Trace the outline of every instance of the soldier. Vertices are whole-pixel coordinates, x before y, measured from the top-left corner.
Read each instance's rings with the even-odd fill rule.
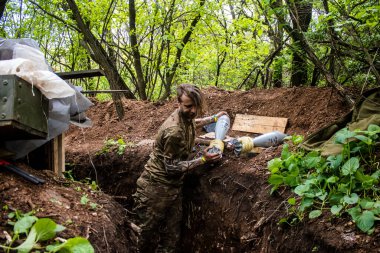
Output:
[[[182,84],[177,89],[178,108],[169,116],[159,129],[153,150],[143,172],[137,181],[137,189],[134,195],[135,204],[134,211],[137,217],[137,223],[141,230],[138,245],[140,253],[153,252],[175,252],[177,243],[180,237],[180,225],[182,217],[182,190],[183,178],[186,173],[205,163],[212,163],[221,159],[222,155],[217,153],[211,153],[207,152],[209,148],[204,150],[201,157],[192,160],[188,160],[194,143],[195,135],[195,127],[202,126],[217,121],[218,118],[227,113],[222,111],[212,116],[196,119],[196,116],[202,115],[204,107],[204,97],[200,90],[195,86],[188,84]],[[154,243],[154,239],[159,234],[158,246]]]

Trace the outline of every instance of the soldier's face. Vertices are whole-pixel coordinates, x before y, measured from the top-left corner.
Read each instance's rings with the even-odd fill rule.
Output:
[[[180,99],[179,106],[181,112],[185,117],[186,118],[190,120],[195,118],[197,114],[197,108],[195,104],[192,100],[192,99],[185,95],[182,95]]]

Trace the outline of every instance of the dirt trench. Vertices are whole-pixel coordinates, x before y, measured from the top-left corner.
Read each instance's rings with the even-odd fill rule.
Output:
[[[287,199],[292,193],[286,190],[272,196],[269,194],[270,188],[267,182],[268,173],[265,166],[267,161],[279,155],[281,147],[269,149],[254,157],[236,157],[232,154],[225,154],[224,160],[218,164],[201,167],[194,172],[186,176],[184,186],[184,214],[179,252],[268,252],[371,252],[360,250],[360,240],[365,242],[366,238],[355,237],[355,225],[339,220],[332,220],[306,221],[293,226],[278,225],[278,221],[287,215],[287,211],[290,207],[287,203]],[[90,164],[77,161],[70,168],[78,179],[89,177],[93,178],[97,177],[100,188],[127,209],[131,210],[133,202],[131,195],[135,190],[135,183],[145,163],[149,157],[150,146],[129,148],[122,157],[115,153],[98,155],[94,156]],[[130,241],[131,244],[125,252],[135,252],[135,241]],[[96,164],[95,169],[91,164]]]
[[[372,236],[362,235],[348,217],[334,218],[324,216],[314,220],[305,219],[296,225],[278,225],[278,221],[289,214],[289,207],[287,200],[291,193],[286,188],[270,196],[270,186],[267,182],[268,174],[266,167],[267,162],[281,153],[281,146],[274,148],[270,148],[257,155],[237,157],[227,152],[219,164],[199,168],[194,172],[186,176],[184,184],[184,213],[180,246],[180,252],[324,252],[379,252],[379,230]],[[133,202],[131,195],[135,190],[135,183],[149,157],[152,141],[160,125],[176,107],[175,100],[162,103],[152,103],[141,101],[125,100],[126,115],[123,121],[118,121],[111,102],[95,102],[95,106],[87,113],[94,123],[93,128],[83,129],[71,127],[66,137],[68,167],[78,179],[89,178],[95,179],[105,193],[118,202],[130,213]],[[233,121],[236,114],[246,114],[288,118],[286,133],[307,135],[343,116],[349,110],[340,96],[332,88],[285,88],[269,90],[234,91],[225,91],[213,88],[203,91],[209,101],[208,115],[221,110],[227,111]],[[115,150],[104,150],[106,140],[121,138],[128,144],[126,150],[119,156]],[[125,252],[134,252],[135,241],[131,240]],[[228,132],[229,136],[242,136],[248,133]]]

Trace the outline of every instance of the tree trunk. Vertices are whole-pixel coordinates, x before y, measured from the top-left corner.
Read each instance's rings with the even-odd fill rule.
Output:
[[[292,66],[291,81],[291,86],[298,86],[307,84],[308,76],[307,63],[305,53],[300,46],[299,40],[296,36],[293,40],[293,48],[295,49],[293,52]],[[287,0],[288,5],[293,26],[293,30],[296,30],[300,28],[302,32],[306,32],[309,26],[311,20],[312,10],[312,3],[299,0],[291,1]]]
[[[135,1],[133,0],[129,0],[129,23],[130,28],[129,32],[133,58],[135,71],[136,71],[137,81],[137,86],[139,95],[142,100],[146,100],[147,99],[146,92],[146,83],[144,79],[141,62],[139,49],[137,41],[136,26],[136,16]]]
[[[273,56],[273,52],[271,52],[272,57],[265,64],[268,70],[273,62],[273,72],[270,76],[272,81],[273,79],[273,87],[282,87],[283,83],[283,65],[284,65],[282,61],[279,57],[281,56],[281,51],[283,47],[284,43],[284,32],[281,23],[277,22],[275,27],[267,17],[268,16],[267,10],[262,4],[260,0],[257,0],[256,2],[264,14],[264,18],[265,22],[269,28],[268,31],[268,35],[272,41],[275,54]],[[270,7],[273,9],[281,9],[283,4],[281,0],[270,1]],[[270,86],[270,83],[265,86]],[[266,82],[268,82],[268,78],[267,80]]]
[[[227,53],[225,50],[222,54],[218,54],[217,57],[217,65],[216,74],[215,87],[219,86],[218,85],[221,69],[224,62],[226,58],[227,54]],[[220,58],[220,57],[222,57],[221,61]]]
[[[6,6],[6,4],[8,0],[1,0],[0,3],[0,19],[1,19],[4,13]]]
[[[328,70],[315,54],[314,52],[306,40],[306,39],[301,31],[301,27],[297,23],[298,29],[292,29],[289,24],[285,20],[285,19],[281,13],[275,10],[274,11],[279,21],[282,25],[285,30],[294,40],[298,41],[308,57],[313,63],[316,67],[320,69],[321,73],[323,73],[328,83],[338,91],[338,92],[345,100],[350,106],[354,106],[354,100],[347,94],[342,86],[337,82],[332,74]]]
[[[108,56],[105,50],[100,43],[95,37],[90,30],[87,25],[85,25],[78,8],[74,0],[66,0],[72,12],[73,18],[77,24],[79,29],[83,35],[85,40],[88,45],[87,49],[92,57],[101,67],[104,71],[105,76],[110,84],[111,89],[119,89],[126,90],[125,96],[131,99],[135,99],[135,97],[123,80],[117,70],[115,65],[112,61]],[[116,111],[120,120],[124,118],[124,111],[121,99],[121,95],[118,93],[113,93],[112,98],[114,102]]]
[[[187,32],[182,39],[181,43],[181,47],[177,47],[177,50],[174,63],[173,64],[170,68],[170,70],[166,73],[165,77],[165,81],[164,85],[165,89],[165,93],[161,99],[165,99],[170,96],[170,92],[173,79],[180,62],[182,52],[184,48],[189,41],[192,34],[195,28],[201,17],[201,12],[200,10],[194,19],[193,19]],[[200,5],[199,9],[201,9],[205,4],[205,0],[200,0]]]
[[[308,75],[307,62],[305,59],[305,55],[306,54],[295,51],[293,51],[292,59],[291,74],[291,81],[290,79],[291,86],[299,86],[306,85],[308,81]],[[295,41],[293,43],[293,47],[299,48],[299,43]]]

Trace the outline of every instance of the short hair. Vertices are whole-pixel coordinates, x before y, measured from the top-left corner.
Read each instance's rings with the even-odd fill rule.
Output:
[[[203,94],[197,86],[189,84],[180,84],[177,88],[177,96],[178,102],[182,102],[181,99],[182,95],[186,95],[188,97],[193,101],[197,108],[197,116],[199,116],[203,115],[206,106],[204,96]]]

